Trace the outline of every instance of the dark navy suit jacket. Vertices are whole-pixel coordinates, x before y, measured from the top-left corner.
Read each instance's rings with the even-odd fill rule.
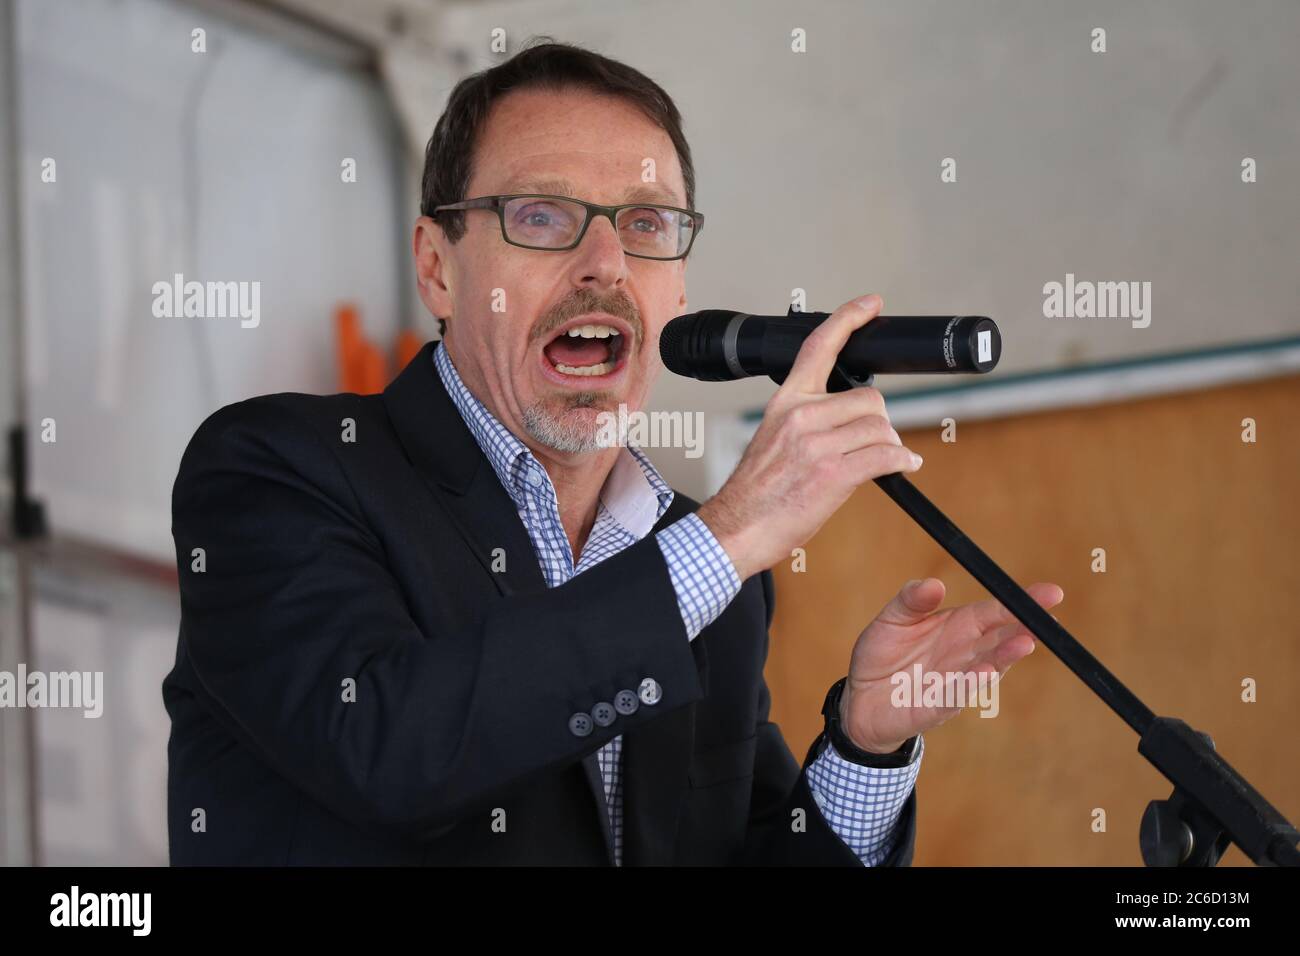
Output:
[[[225,406],[203,421],[184,452],[172,496],[182,612],[175,665],[161,687],[171,722],[168,785],[170,857],[173,864],[611,864],[611,838],[595,751],[617,734],[623,734],[624,865],[715,864],[861,864],[825,822],[777,725],[769,720],[770,696],[763,677],[773,605],[771,573],[752,576],[721,616],[688,642],[666,566],[653,534],[560,586],[547,588],[517,511],[440,383],[429,343],[380,396],[272,394]],[[570,718],[650,677],[659,684],[663,698],[581,738],[570,729]],[[915,794],[900,821],[902,836],[888,864],[911,863],[915,826]],[[679,494],[658,526],[674,522],[697,505]]]

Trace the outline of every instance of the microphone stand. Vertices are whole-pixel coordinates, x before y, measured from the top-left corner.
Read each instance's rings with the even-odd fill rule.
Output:
[[[1300,866],[1299,832],[1215,751],[1212,738],[1174,717],[1158,717],[899,472],[876,478],[874,482],[1059,658],[1081,680],[1139,735],[1138,751],[1175,786],[1169,799],[1149,802],[1141,822],[1139,842],[1147,866],[1215,866],[1231,841],[1258,865]]]
[[[1212,738],[1174,717],[1158,717],[899,472],[875,478],[876,484],[1065,664],[1086,685],[1139,735],[1138,751],[1175,787],[1169,799],[1149,801],[1140,824],[1139,842],[1143,860],[1147,866],[1215,866],[1231,841],[1258,865],[1300,866],[1300,832],[1216,752]],[[836,361],[827,383],[828,393],[873,385],[875,373],[859,374]],[[790,369],[764,369],[780,385]],[[1001,350],[995,337],[993,362]],[[792,342],[796,351],[802,336]],[[791,305],[789,316],[799,314]]]

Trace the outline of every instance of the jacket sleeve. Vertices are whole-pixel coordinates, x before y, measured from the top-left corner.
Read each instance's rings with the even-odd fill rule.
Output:
[[[776,724],[770,721],[770,693],[764,679],[760,688],[754,782],[751,800],[749,828],[741,861],[742,865],[862,866],[861,861],[834,831],[821,812],[808,786],[806,770],[818,754],[821,735],[814,740],[800,768]],[[881,866],[908,866],[912,863],[916,824],[916,794],[914,788],[896,824],[893,848]],[[774,586],[771,571],[763,571],[763,591],[767,604],[767,621],[769,628],[774,610]]]
[[[265,396],[221,408],[198,428],[183,456],[171,499],[182,611],[180,644],[212,715],[271,767],[347,820],[372,831],[418,839],[435,837],[475,808],[490,807],[493,795],[538,774],[579,760],[628,728],[703,697],[703,692],[663,557],[652,535],[561,586],[539,593],[503,597],[484,612],[470,633],[429,634],[418,628],[337,459],[309,422],[287,404]],[[579,738],[569,728],[569,717],[601,700],[593,692],[631,668],[660,682],[662,701]],[[355,701],[344,701],[345,680],[355,680]],[[455,571],[429,587],[455,587]]]

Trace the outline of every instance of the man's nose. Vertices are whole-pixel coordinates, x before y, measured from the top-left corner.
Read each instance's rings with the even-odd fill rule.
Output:
[[[574,264],[574,280],[576,284],[593,284],[605,287],[612,287],[620,284],[626,273],[626,257],[616,230],[608,218],[594,216],[577,250],[578,254]]]

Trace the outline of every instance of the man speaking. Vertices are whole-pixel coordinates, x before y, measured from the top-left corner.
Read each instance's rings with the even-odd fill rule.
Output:
[[[639,449],[598,442],[602,414],[641,408],[660,367],[657,344],[664,323],[686,310],[685,260],[701,230],[690,151],[673,101],[635,69],[573,46],[542,42],[457,85],[429,143],[413,245],[421,300],[445,327],[379,396],[272,394],[222,407],[199,426],[182,459],[172,498],[182,609],[176,664],[162,686],[173,727],[169,744],[169,848],[173,864],[560,864],[564,865],[907,864],[912,858],[922,731],[955,716],[956,708],[892,707],[890,675],[905,670],[999,674],[1033,649],[1033,636],[995,601],[939,611],[945,588],[937,578],[906,585],[857,639],[843,679],[827,694],[827,727],[801,768],[773,722],[763,675],[774,596],[769,568],[806,542],[862,482],[921,465],[892,428],[878,390],[825,391],[836,353],[881,307],[875,295],[849,301],[809,336],[735,472],[717,495],[700,505],[672,492]],[[1060,587],[1040,583],[1029,590],[1045,608],[1062,600]],[[777,190],[770,199],[774,231],[782,218]]]

